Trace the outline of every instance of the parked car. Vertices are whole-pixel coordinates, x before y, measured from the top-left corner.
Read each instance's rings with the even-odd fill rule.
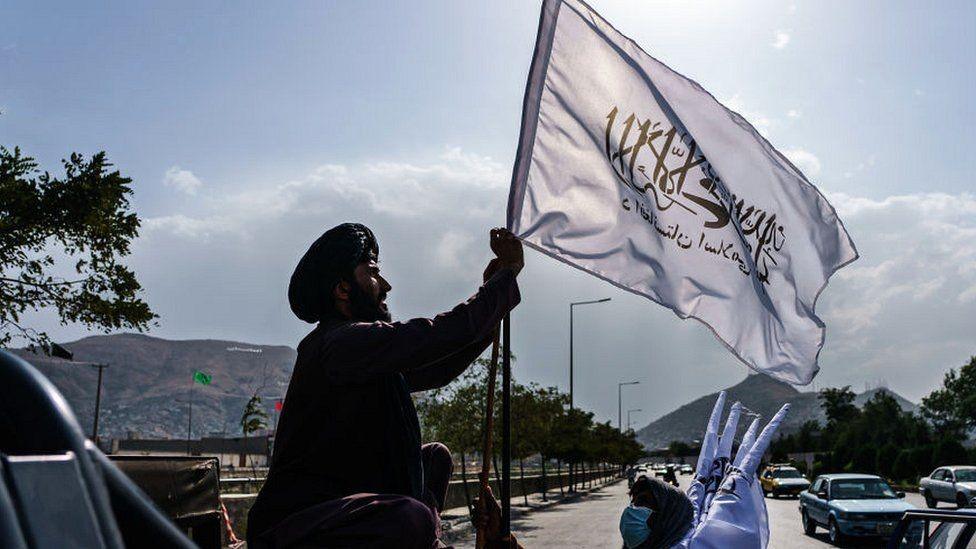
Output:
[[[772,495],[774,498],[782,495],[793,496],[797,496],[801,492],[809,488],[810,482],[794,467],[787,465],[774,465],[767,466],[760,476],[760,482],[764,496]]]
[[[904,549],[967,548],[976,547],[976,510],[961,509],[959,510],[911,510],[906,512],[888,543],[888,549]]]
[[[818,527],[827,527],[831,543],[839,546],[849,537],[891,537],[904,512],[915,507],[904,501],[905,492],[897,492],[883,479],[875,475],[859,474],[828,474],[817,477],[809,489],[800,494],[799,507],[804,532],[808,535],[813,535]]]
[[[967,507],[976,495],[976,466],[946,466],[935,469],[928,477],[921,478],[919,488],[929,508],[936,508],[939,501],[953,503],[959,508]]]
[[[679,471],[681,475],[689,475],[693,474],[693,469],[691,465],[687,464],[684,464],[680,466]]]

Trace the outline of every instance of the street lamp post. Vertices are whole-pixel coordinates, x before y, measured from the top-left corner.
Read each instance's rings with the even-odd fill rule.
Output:
[[[634,412],[642,412],[642,409],[638,408],[639,409],[630,409],[626,412],[628,412],[628,429],[632,428],[631,427],[631,413]]]
[[[73,352],[56,343],[52,343],[50,347],[50,354],[56,358],[61,358],[72,364],[85,365],[91,366],[98,369],[98,374],[95,405],[93,426],[91,439],[97,447],[98,443],[98,428],[100,412],[100,408],[101,392],[103,376],[103,370],[110,365],[106,363],[86,362],[77,362],[73,360]]]
[[[630,382],[624,382],[618,383],[618,430],[622,431],[622,404],[621,406],[622,398],[622,387],[626,385],[635,385],[641,383],[638,381],[632,381]]]
[[[586,301],[574,302],[570,303],[570,348],[569,375],[570,387],[569,391],[570,405],[571,410],[574,406],[574,371],[573,364],[574,360],[573,343],[573,316],[575,306],[608,302],[612,299],[610,298],[602,298],[604,299]]]

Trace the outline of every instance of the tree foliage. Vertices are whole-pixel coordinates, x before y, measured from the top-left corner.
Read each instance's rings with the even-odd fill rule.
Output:
[[[107,330],[123,328],[147,329],[155,317],[148,304],[139,298],[140,286],[133,271],[120,262],[130,251],[130,243],[138,235],[139,219],[129,208],[130,178],[121,175],[101,152],[88,159],[76,153],[62,161],[64,175],[57,176],[41,171],[36,161],[16,148],[11,150],[0,146],[0,346],[7,346],[15,337],[46,348],[50,342],[47,335],[22,324],[24,313],[50,308],[56,311],[62,323],[81,323],[88,327]]]
[[[591,412],[569,408],[569,396],[554,387],[543,387],[533,383],[526,385],[513,381],[511,397],[512,415],[512,457],[517,460],[538,456],[542,463],[553,458],[568,463],[607,463],[625,465],[634,463],[644,455],[644,450],[631,429],[623,433],[605,423],[595,423]],[[453,452],[480,456],[483,437],[487,379],[487,360],[482,358],[464,374],[446,387],[429,392],[418,399],[417,407],[421,420],[423,438],[428,441],[438,441],[447,445]],[[494,453],[499,454],[501,443],[501,380],[496,385],[497,391],[494,424]]]
[[[945,375],[943,386],[923,399],[919,414],[903,411],[896,399],[887,391],[877,391],[861,410],[854,404],[855,394],[847,387],[825,389],[818,395],[828,423],[824,427],[815,421],[807,421],[796,433],[781,437],[772,445],[771,452],[777,460],[792,452],[816,452],[813,475],[828,472],[850,472],[879,474],[893,480],[914,482],[940,465],[971,463],[976,457],[963,446],[970,428],[976,425],[976,357],[958,371],[951,370]]]
[[[922,400],[921,410],[924,417],[931,422],[937,434],[956,439],[963,437],[968,430],[976,429],[976,355],[958,370],[950,369],[944,376],[942,388],[934,391]]]

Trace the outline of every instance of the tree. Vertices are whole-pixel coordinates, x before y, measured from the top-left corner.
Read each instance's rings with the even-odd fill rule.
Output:
[[[64,176],[41,172],[33,158],[21,154],[20,148],[8,149],[0,146],[0,346],[7,346],[15,337],[49,350],[50,337],[23,324],[21,318],[27,312],[48,308],[55,309],[62,323],[79,322],[88,327],[107,330],[127,328],[146,330],[156,317],[147,304],[138,297],[141,287],[132,271],[120,262],[130,251],[130,243],[138,235],[139,219],[129,208],[130,180],[112,168],[103,151],[88,159],[74,152],[63,162]]]
[[[248,400],[241,417],[240,424],[242,429],[245,451],[245,455],[247,455],[247,442],[249,435],[268,427],[268,413],[263,409],[261,397],[256,393]]]
[[[934,391],[922,400],[921,409],[922,415],[931,422],[938,435],[955,439],[965,438],[966,430],[971,429],[976,429],[976,356],[972,356],[968,363],[961,367],[957,373],[955,369],[951,369],[944,376],[942,388]]]
[[[827,388],[820,391],[818,397],[821,403],[821,407],[824,411],[827,417],[828,427],[833,427],[839,424],[854,418],[858,415],[859,411],[854,402],[856,395],[848,385],[841,388]]]

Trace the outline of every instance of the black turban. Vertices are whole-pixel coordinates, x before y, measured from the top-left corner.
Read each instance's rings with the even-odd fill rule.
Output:
[[[312,324],[334,316],[333,291],[336,285],[343,279],[352,281],[352,271],[361,263],[378,257],[378,244],[372,231],[364,225],[356,223],[344,223],[327,231],[313,243],[299,262],[290,280],[288,291],[289,304],[295,315],[302,320]]]

